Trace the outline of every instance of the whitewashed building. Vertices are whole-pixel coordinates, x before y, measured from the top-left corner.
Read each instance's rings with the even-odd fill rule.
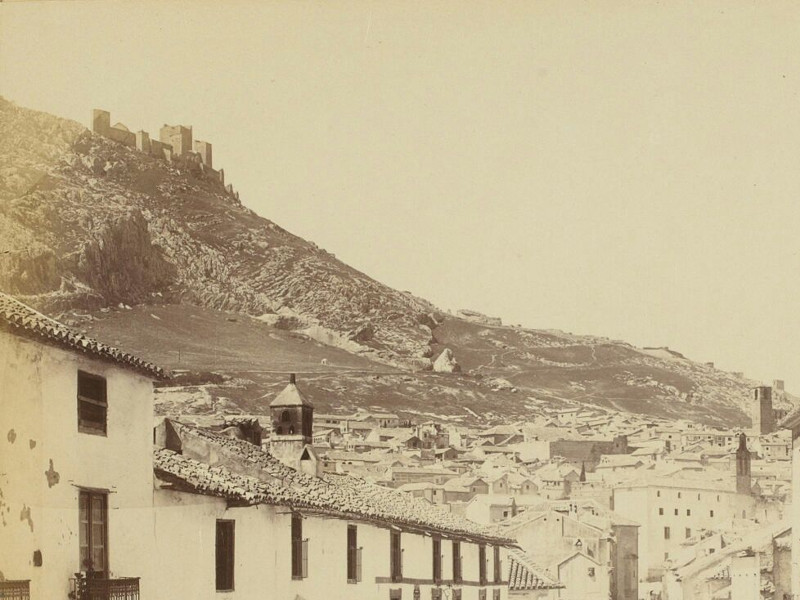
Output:
[[[311,445],[313,408],[291,382],[273,404],[273,430],[268,453],[258,443],[163,419],[153,430],[153,381],[166,376],[160,369],[129,354],[90,339],[0,293],[0,434],[0,597],[17,600],[66,598],[74,590],[79,600],[224,599],[302,598],[306,600],[344,598],[504,600],[508,596],[508,551],[514,541],[424,501],[344,475],[324,474]],[[85,573],[92,574],[86,588],[78,582]]]
[[[158,597],[148,576],[152,571],[153,494],[152,449],[153,380],[165,376],[158,368],[119,350],[86,338],[6,295],[0,294],[0,539],[0,597],[48,599],[67,598],[75,573],[91,568],[98,574],[93,585],[100,591],[124,599],[142,597]]]
[[[291,468],[252,444],[175,422],[165,422],[170,431],[157,435],[168,447],[156,451],[156,530],[170,533],[157,539],[157,554],[164,556],[181,555],[176,570],[191,569],[190,581],[165,570],[158,585],[169,597],[216,598],[260,598],[265,589],[273,591],[276,598],[433,598],[498,599],[507,597],[509,567],[506,556],[512,541],[487,528],[455,516],[427,502],[344,475],[326,473],[319,476]]]

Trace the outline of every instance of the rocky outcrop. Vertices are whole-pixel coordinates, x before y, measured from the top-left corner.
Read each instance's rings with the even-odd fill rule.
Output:
[[[76,273],[82,280],[111,304],[136,304],[147,300],[154,294],[166,292],[176,277],[176,268],[166,260],[160,248],[153,245],[146,221],[139,210],[131,210],[105,224],[83,244],[78,254]]]
[[[349,339],[355,342],[362,343],[368,342],[374,338],[375,334],[375,330],[371,323],[366,323],[359,326],[348,335]]]
[[[502,319],[495,317],[491,317],[477,311],[466,309],[461,309],[456,312],[458,317],[472,322],[493,326],[502,326]]]
[[[433,371],[440,373],[459,373],[461,369],[452,352],[449,348],[445,348],[434,362],[433,365]]]

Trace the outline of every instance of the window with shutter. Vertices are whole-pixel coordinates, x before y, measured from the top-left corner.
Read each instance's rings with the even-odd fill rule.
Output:
[[[293,513],[291,519],[291,543],[292,575],[293,579],[301,579],[308,576],[308,540],[303,538],[303,517],[298,513]]]
[[[361,552],[357,545],[357,527],[354,525],[348,525],[347,534],[347,578],[349,583],[356,583],[361,581]]]
[[[462,574],[462,565],[460,543],[461,542],[455,541],[452,542],[453,572],[453,581],[456,583],[461,583],[463,579]]]
[[[390,550],[391,572],[390,576],[392,581],[400,581],[402,578],[402,557],[401,532],[392,530],[390,536]]]
[[[433,573],[433,579],[435,583],[440,583],[442,579],[442,565],[441,538],[433,538],[433,549],[432,553]]]
[[[230,591],[234,589],[234,547],[235,525],[234,521],[226,520],[217,520],[216,525],[216,591]]]
[[[107,494],[103,492],[87,491],[79,491],[79,571],[93,571],[101,577],[107,576],[108,568],[107,530],[108,526]]]
[[[486,556],[486,546],[483,544],[479,544],[479,581],[481,585],[485,585],[487,581]]]
[[[100,435],[107,435],[107,384],[105,378],[78,370],[78,394],[77,399],[78,407],[78,432]]]

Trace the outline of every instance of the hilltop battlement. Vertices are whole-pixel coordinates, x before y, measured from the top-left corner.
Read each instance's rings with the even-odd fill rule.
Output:
[[[117,123],[112,126],[110,112],[100,109],[92,109],[91,129],[95,133],[154,157],[171,162],[177,159],[195,163],[202,173],[219,182],[226,192],[239,201],[239,196],[231,184],[225,184],[223,169],[213,170],[212,143],[193,139],[193,132],[191,126],[165,124],[160,128],[158,140],[152,139],[147,131],[132,132],[123,123]]]

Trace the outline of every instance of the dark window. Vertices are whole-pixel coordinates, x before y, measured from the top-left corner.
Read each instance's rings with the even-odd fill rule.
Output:
[[[714,510],[710,510],[710,517],[714,517]]]
[[[686,512],[686,514],[687,516],[691,516],[691,509],[687,509]]]
[[[80,550],[79,557],[80,564],[79,569],[85,571],[92,570],[102,577],[106,575],[108,571],[107,533],[108,523],[107,494],[102,492],[79,491],[79,546]]]
[[[308,540],[303,538],[303,516],[297,513],[293,513],[291,519],[292,569],[292,577],[295,579],[301,579],[308,576]]]
[[[502,580],[502,573],[500,553],[500,546],[493,546],[493,558],[494,582],[499,584]]]
[[[392,530],[390,533],[390,570],[391,568],[390,574],[392,582],[400,581],[402,578],[402,557],[401,532]]]
[[[659,511],[659,515],[664,515],[664,510],[663,508],[659,508],[658,511]]]
[[[453,567],[453,581],[456,583],[461,583],[463,579],[462,574],[462,563],[460,546],[460,542],[454,540],[452,543]]]
[[[433,538],[432,562],[433,566],[433,580],[437,583],[441,582],[442,578],[442,561],[441,542],[440,538]]]
[[[676,507],[674,510],[674,514],[676,517],[679,513],[678,509]]]
[[[106,436],[107,430],[107,387],[105,378],[87,373],[82,371],[78,371],[78,428],[80,432]]]
[[[668,527],[664,527],[664,539],[670,539],[670,528]]]
[[[357,527],[354,525],[348,525],[347,534],[347,577],[349,582],[353,583],[361,581],[361,552],[357,545]]]
[[[685,531],[685,536],[687,539],[691,537],[691,528],[686,528]]]
[[[487,581],[486,556],[486,546],[483,544],[479,544],[479,581],[481,585],[485,585]]]
[[[234,589],[234,549],[235,525],[234,521],[226,520],[217,520],[216,525],[216,590],[221,591],[229,591]]]

